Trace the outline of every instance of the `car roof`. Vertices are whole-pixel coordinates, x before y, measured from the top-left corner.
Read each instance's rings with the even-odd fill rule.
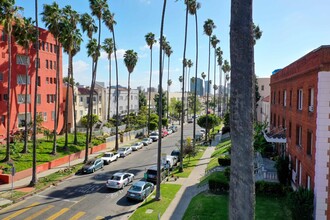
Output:
[[[118,173],[114,173],[113,176],[122,176],[126,173],[116,172]]]
[[[154,165],[150,167],[149,166],[148,170],[153,170],[157,171],[157,165]],[[162,168],[165,166],[161,165],[161,169]]]

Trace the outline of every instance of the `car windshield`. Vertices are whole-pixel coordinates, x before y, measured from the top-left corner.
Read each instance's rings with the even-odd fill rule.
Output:
[[[121,180],[121,177],[119,176],[113,176],[112,175],[111,180],[116,180],[117,181]]]
[[[138,146],[139,144],[140,143],[135,143],[134,146]]]
[[[148,170],[147,172],[148,174],[157,175],[157,171],[153,170]]]
[[[125,150],[125,148],[121,148],[117,151],[122,152],[126,151]]]
[[[111,157],[111,154],[104,154],[104,157]]]
[[[149,139],[148,138],[144,138],[143,141],[148,141]]]
[[[158,134],[156,133],[152,133],[149,135],[154,136],[158,136]]]
[[[130,190],[135,191],[141,191],[142,187],[140,186],[133,185],[130,189]]]
[[[86,164],[86,165],[90,165],[94,164],[94,160],[90,160],[92,161],[88,161]]]

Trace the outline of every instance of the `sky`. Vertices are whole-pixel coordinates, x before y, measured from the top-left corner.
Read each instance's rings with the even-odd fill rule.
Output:
[[[254,49],[255,57],[255,72],[258,77],[270,77],[272,72],[276,69],[283,68],[318,47],[329,44],[330,38],[330,28],[329,24],[330,18],[330,0],[277,0],[273,1],[263,0],[253,0],[253,22],[262,29],[262,37],[257,42]],[[138,53],[138,62],[131,75],[131,89],[140,86],[147,88],[149,84],[150,64],[150,50],[145,43],[145,35],[151,31],[159,40],[162,7],[164,2],[160,0],[108,0],[110,11],[115,14],[115,19],[117,23],[115,27],[119,73],[119,84],[127,87],[128,72],[123,60],[123,55],[126,50],[132,49]],[[201,72],[208,72],[208,38],[203,32],[203,24],[208,19],[212,19],[217,27],[212,31],[220,41],[219,45],[223,52],[223,59],[230,61],[230,41],[229,37],[230,25],[230,0],[199,0],[201,7],[198,11],[198,24],[199,58],[197,74],[200,78]],[[167,0],[164,28],[164,34],[173,51],[170,60],[169,77],[172,81],[171,92],[180,91],[179,77],[182,73],[182,65],[185,19],[185,13],[184,0]],[[84,41],[81,46],[81,50],[74,58],[74,79],[82,85],[90,85],[91,79],[91,59],[87,55],[85,47],[88,41],[86,34],[82,34]],[[194,65],[191,69],[190,76],[195,75],[195,18],[190,15],[188,21],[188,30],[186,58],[192,60]],[[56,1],[62,9],[68,4],[79,13],[91,13],[88,0],[60,0]],[[107,56],[103,51],[99,60],[97,72],[97,81],[105,82],[108,86],[109,78],[109,70]],[[155,44],[153,50],[153,60],[152,87],[157,87],[159,83],[159,45]],[[24,7],[23,16],[34,18],[34,0],[16,0],[16,5]],[[112,36],[111,32],[103,24],[102,29],[101,40]],[[51,4],[54,0],[38,0],[39,14],[42,12],[44,4]],[[211,57],[210,78],[213,82],[214,64],[214,51],[211,49]],[[168,67],[167,59],[165,59],[165,67],[163,77],[164,90],[167,81]],[[67,55],[63,52],[63,75],[67,76]],[[41,15],[39,15],[39,27],[46,28],[41,19]],[[112,68],[112,82],[115,82],[115,69]],[[220,67],[215,67],[218,75]],[[215,84],[219,85],[218,76]],[[111,64],[114,68],[114,59]]]

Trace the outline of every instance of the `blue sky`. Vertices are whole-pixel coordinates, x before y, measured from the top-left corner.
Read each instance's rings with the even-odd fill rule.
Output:
[[[263,32],[262,38],[257,43],[255,47],[255,68],[257,77],[269,77],[272,71],[279,68],[283,68],[319,46],[329,44],[330,38],[330,28],[329,24],[330,18],[330,0],[278,0],[274,1],[260,0],[254,0],[253,11],[254,23],[260,26]],[[147,89],[149,80],[150,51],[146,45],[144,35],[152,31],[158,39],[160,34],[160,24],[162,5],[162,0],[108,0],[111,12],[115,14],[115,19],[117,23],[115,27],[116,40],[119,58],[118,62],[119,68],[119,84],[127,86],[128,73],[122,58],[125,50],[132,49],[136,51],[139,57],[138,62],[131,76],[131,88],[142,86]],[[199,52],[198,77],[203,72],[207,72],[208,54],[208,38],[203,32],[203,24],[208,18],[212,19],[217,27],[213,32],[220,40],[220,46],[223,51],[223,58],[229,60],[229,36],[230,14],[230,0],[200,0],[201,7],[198,12],[199,28]],[[170,78],[173,82],[170,91],[180,91],[180,84],[178,79],[182,72],[182,65],[185,13],[184,0],[167,0],[164,33],[173,50],[171,57]],[[80,53],[74,57],[74,72],[76,81],[84,85],[89,85],[91,78],[91,59],[87,57],[85,47],[87,39],[84,33],[84,40]],[[188,32],[187,53],[186,57],[195,63],[195,18],[189,15]],[[88,0],[57,0],[61,8],[68,4],[79,13],[90,12]],[[99,63],[96,80],[108,83],[108,62],[104,53],[102,53]],[[157,88],[159,72],[159,46],[155,45],[153,52],[153,74],[152,86]],[[34,18],[34,0],[16,0],[16,5],[24,7],[23,16]],[[54,0],[39,0],[39,13],[41,13],[44,4],[51,4]],[[102,30],[102,39],[113,36],[103,25]],[[67,55],[63,56],[63,74],[66,75]],[[164,86],[167,79],[167,61],[166,59],[164,74]],[[211,79],[213,79],[213,59],[211,59]],[[39,26],[45,28],[40,15],[39,17]],[[195,72],[195,66],[191,71],[191,77]],[[113,68],[112,82],[115,80]],[[213,50],[210,55],[213,57]]]

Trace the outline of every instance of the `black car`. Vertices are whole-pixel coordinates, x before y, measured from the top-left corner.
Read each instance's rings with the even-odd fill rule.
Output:
[[[176,156],[178,158],[178,162],[180,162],[180,153],[181,155],[180,150],[176,149],[171,152],[171,156]]]

